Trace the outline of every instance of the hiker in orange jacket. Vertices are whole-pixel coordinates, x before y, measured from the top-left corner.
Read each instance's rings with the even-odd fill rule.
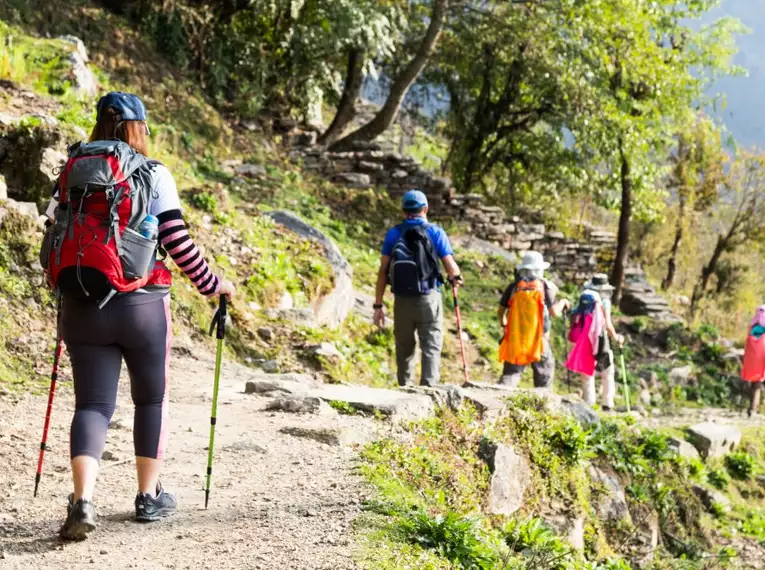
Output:
[[[498,314],[500,325],[504,331],[504,336],[499,349],[499,358],[503,365],[503,373],[498,383],[514,387],[518,385],[522,373],[528,365],[532,366],[535,388],[551,388],[555,369],[555,361],[550,347],[549,336],[552,317],[558,317],[571,307],[569,301],[564,299],[556,302],[558,288],[551,282],[544,278],[544,272],[550,265],[539,252],[529,251],[524,254],[521,263],[517,268],[516,280],[507,287],[501,299]]]

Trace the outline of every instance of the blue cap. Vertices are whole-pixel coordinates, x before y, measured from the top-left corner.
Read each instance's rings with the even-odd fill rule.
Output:
[[[109,108],[114,108],[120,116],[120,121],[147,121],[146,109],[142,101],[136,95],[122,92],[111,92],[100,98],[97,107],[98,119],[100,119],[103,111]]]
[[[428,206],[428,200],[424,193],[418,190],[410,190],[405,193],[402,199],[402,208],[405,210],[420,210]]]

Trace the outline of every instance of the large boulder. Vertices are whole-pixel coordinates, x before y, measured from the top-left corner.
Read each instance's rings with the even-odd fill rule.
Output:
[[[4,175],[7,185],[7,196],[21,202],[35,202],[43,210],[50,199],[52,185],[66,160],[64,136],[56,125],[44,122],[34,127],[12,125],[0,129],[0,173]]]
[[[557,535],[564,537],[575,550],[583,551],[585,547],[585,539],[584,526],[585,520],[583,515],[573,515],[569,513],[560,513],[543,516],[543,521],[554,530]]]
[[[405,392],[426,395],[430,397],[436,406],[443,408],[448,408],[454,411],[460,410],[467,397],[463,390],[457,386],[449,384],[441,384],[434,386],[408,386],[399,389]]]
[[[741,440],[742,434],[740,430],[733,426],[707,422],[694,425],[688,429],[688,436],[690,441],[698,451],[701,456],[706,459],[723,456],[733,451],[739,444]]]
[[[575,418],[581,426],[586,428],[600,423],[600,417],[591,407],[584,402],[569,398],[564,398],[561,402],[563,411]]]
[[[669,375],[669,380],[672,385],[687,385],[689,381],[693,375],[693,365],[686,365],[686,366],[674,368],[670,370]]]
[[[309,375],[295,374],[273,374],[271,375],[255,375],[253,379],[247,382],[245,388],[245,394],[289,394],[296,395],[305,394],[317,386],[313,378]]]
[[[596,500],[595,505],[599,518],[611,522],[627,521],[632,522],[624,490],[616,474],[605,470],[595,466],[590,466],[590,475],[592,480],[600,485],[605,493]]]
[[[352,281],[353,272],[351,266],[331,239],[322,232],[311,226],[294,213],[286,211],[275,211],[268,214],[276,223],[305,238],[313,240],[322,246],[326,258],[334,273],[334,289],[315,303],[313,309],[316,315],[316,324],[336,328],[343,323],[354,306],[355,299]]]
[[[700,455],[695,446],[687,441],[674,437],[670,437],[668,440],[669,447],[675,452],[675,454],[687,459],[699,459]]]
[[[532,483],[532,472],[527,459],[516,452],[512,446],[507,444],[496,444],[484,440],[481,447],[481,455],[488,465],[492,474],[490,485],[489,502],[489,510],[491,514],[504,515],[511,515],[520,509],[524,503],[524,496],[526,491]]]
[[[291,395],[276,398],[267,404],[265,409],[268,411],[280,411],[290,413],[324,415],[333,416],[337,413],[328,404],[319,398],[310,396],[295,396]]]
[[[451,241],[455,248],[459,248],[477,252],[486,255],[490,255],[502,258],[509,263],[515,265],[518,261],[518,255],[492,243],[471,235],[469,236],[457,236]]]
[[[342,402],[359,411],[388,418],[395,421],[403,421],[424,419],[430,416],[435,408],[432,399],[428,396],[396,390],[378,389],[360,386],[325,384],[308,391],[308,395],[315,396],[329,402]]]
[[[713,512],[718,509],[721,509],[725,512],[729,511],[731,506],[730,500],[722,492],[696,484],[692,484],[692,490],[709,512]]]
[[[86,47],[81,39],[72,35],[59,36],[60,40],[72,46],[73,49],[69,57],[70,68],[64,78],[70,81],[76,93],[82,97],[95,97],[98,93],[99,83],[95,75],[88,65],[89,58]]]
[[[279,432],[293,437],[312,440],[321,443],[334,447],[351,446],[367,443],[371,437],[355,429],[344,427],[321,427],[315,428],[299,426],[281,428]]]

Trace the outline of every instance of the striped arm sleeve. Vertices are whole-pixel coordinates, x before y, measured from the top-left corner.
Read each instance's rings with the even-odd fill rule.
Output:
[[[180,210],[170,210],[159,214],[159,241],[170,256],[178,266],[192,282],[202,295],[211,296],[220,293],[220,279],[213,274],[201,253],[189,234]]]

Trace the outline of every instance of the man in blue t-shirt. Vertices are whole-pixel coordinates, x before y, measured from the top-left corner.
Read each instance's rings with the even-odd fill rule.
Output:
[[[389,230],[384,239],[376,289],[374,321],[377,326],[385,326],[385,310],[382,302],[387,285],[391,281],[394,298],[394,334],[396,345],[397,375],[400,386],[413,384],[415,342],[415,331],[419,339],[422,353],[422,371],[421,384],[427,386],[437,385],[440,379],[440,360],[443,343],[443,307],[439,289],[442,279],[439,266],[442,262],[450,282],[458,286],[463,282],[459,269],[453,257],[453,251],[448,238],[443,229],[427,222],[428,203],[425,194],[417,190],[410,190],[403,196],[402,205],[405,216],[403,223]],[[401,283],[410,277],[405,286]]]

